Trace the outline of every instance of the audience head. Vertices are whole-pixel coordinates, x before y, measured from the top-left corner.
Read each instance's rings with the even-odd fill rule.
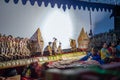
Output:
[[[108,46],[106,42],[104,43],[103,44],[103,48],[107,48]]]
[[[92,55],[96,55],[98,53],[98,49],[95,47],[94,46],[91,50]]]
[[[109,47],[115,47],[116,43],[115,45],[115,42],[111,42],[109,45]]]
[[[115,47],[116,43],[115,45],[115,42],[112,42],[111,45],[113,47]]]

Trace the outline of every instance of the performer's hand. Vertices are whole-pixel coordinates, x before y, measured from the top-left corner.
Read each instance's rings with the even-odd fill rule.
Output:
[[[92,60],[92,56],[91,55],[88,59],[89,60],[87,61]]]

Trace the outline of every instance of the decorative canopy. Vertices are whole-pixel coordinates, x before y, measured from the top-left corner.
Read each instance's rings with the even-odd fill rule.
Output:
[[[84,10],[88,9],[89,11],[91,7],[92,11],[94,11],[96,9],[98,12],[99,8],[102,12],[103,10],[106,11],[108,10],[109,11],[113,10],[114,6],[114,5],[105,4],[99,3],[93,3],[84,1],[74,0],[14,0],[12,1],[16,4],[21,1],[22,1],[22,4],[25,5],[27,5],[25,4],[29,1],[32,6],[35,4],[36,1],[39,7],[43,4],[41,3],[44,2],[45,7],[47,7],[49,3],[53,9],[56,3],[57,5],[57,7],[60,8],[62,8],[65,12],[66,8],[70,9],[72,5],[74,9],[75,10],[78,6],[78,9],[81,9],[82,6]],[[3,0],[7,3],[9,3],[10,0]]]

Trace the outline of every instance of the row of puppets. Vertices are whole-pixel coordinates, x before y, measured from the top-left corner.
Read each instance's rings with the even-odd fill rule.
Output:
[[[41,34],[39,27],[37,30],[30,39],[26,38],[14,37],[11,35],[8,36],[0,34],[0,61],[4,61],[18,59],[27,58],[32,57],[30,56],[34,53],[41,53],[41,55],[46,55],[44,54],[50,55],[54,55],[59,53],[63,53],[61,44],[62,44],[60,41],[58,47],[56,43],[57,41],[58,40],[54,37],[53,39],[55,40],[52,42],[48,42],[48,44],[43,51],[44,45],[44,41]],[[82,28],[81,32],[78,38],[78,48],[81,49],[86,49],[88,45],[89,41],[89,38],[85,32],[83,28]],[[70,41],[71,51],[77,51],[76,40],[72,39]]]
[[[13,38],[11,35],[7,36],[4,35],[0,37],[0,60],[4,61],[5,60],[16,59],[29,57],[30,55],[30,49],[28,47],[29,40],[26,38],[18,38],[20,37],[16,38]]]

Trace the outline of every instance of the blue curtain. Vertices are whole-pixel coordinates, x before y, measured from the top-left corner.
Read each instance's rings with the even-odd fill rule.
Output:
[[[29,1],[31,2],[29,3],[33,6],[35,2],[37,2],[39,7],[41,6],[42,2],[44,2],[44,6],[47,7],[50,2],[50,4],[53,9],[56,3],[57,5],[57,7],[60,8],[62,8],[65,12],[66,8],[70,9],[71,7],[72,5],[75,11],[76,7],[78,7],[78,9],[81,9],[82,6],[84,10],[86,9],[90,10],[90,8],[91,8],[93,12],[96,8],[97,12],[100,8],[101,11],[105,10],[103,11],[108,11],[106,10],[110,11],[114,9],[114,5],[105,4],[99,3],[94,3],[82,1],[74,0],[14,0],[12,1],[16,4],[21,1],[22,1],[23,6],[24,5]],[[3,0],[7,3],[9,3],[10,0]]]

